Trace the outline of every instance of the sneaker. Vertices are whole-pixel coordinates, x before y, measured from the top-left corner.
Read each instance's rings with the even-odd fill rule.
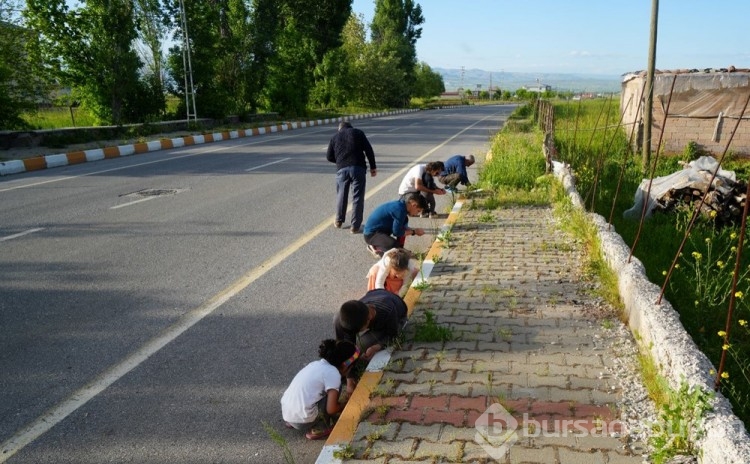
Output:
[[[367,248],[368,250],[373,256],[374,257],[378,259],[382,258],[383,252],[371,245],[368,245]]]
[[[332,427],[329,427],[320,429],[314,428],[307,432],[304,436],[309,440],[318,440],[326,438],[329,436],[332,430]]]
[[[361,233],[361,228],[356,228],[352,227],[350,230],[350,233],[353,234],[357,234]]]
[[[341,228],[342,226],[342,222],[338,221],[335,221],[334,223],[334,227],[337,228]]]

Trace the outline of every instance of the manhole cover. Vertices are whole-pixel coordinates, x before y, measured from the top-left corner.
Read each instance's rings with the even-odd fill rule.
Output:
[[[119,196],[129,196],[150,197],[155,196],[174,195],[180,192],[182,189],[166,188],[158,189],[160,188],[150,188],[144,189],[138,191],[125,194]]]

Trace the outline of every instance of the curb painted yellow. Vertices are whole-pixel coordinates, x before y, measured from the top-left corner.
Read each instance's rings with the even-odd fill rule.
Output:
[[[358,382],[352,395],[340,416],[326,442],[325,446],[345,445],[351,443],[363,413],[367,408],[370,402],[370,394],[377,386],[383,375],[383,371],[372,372],[366,371]],[[415,307],[418,302],[422,292],[414,287],[410,287],[404,297],[407,308],[407,319],[411,319]],[[435,239],[424,260],[433,260],[443,251],[443,242]],[[443,230],[450,228],[458,221],[460,208],[451,212],[446,220]],[[457,203],[462,199],[457,198]]]
[[[344,410],[341,414],[333,430],[326,441],[326,445],[345,444],[350,442],[361,419],[361,415],[366,409],[370,401],[370,394],[377,386],[383,376],[382,372],[365,372],[359,381],[355,390],[348,402]]]

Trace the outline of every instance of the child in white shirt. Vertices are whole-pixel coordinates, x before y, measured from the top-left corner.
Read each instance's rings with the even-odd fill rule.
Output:
[[[281,400],[282,415],[287,427],[292,428],[306,432],[306,438],[313,440],[325,438],[329,435],[335,422],[335,417],[344,409],[344,404],[339,402],[339,395],[342,377],[348,373],[355,361],[359,358],[360,352],[356,345],[348,341],[328,339],[323,341],[319,348],[320,359],[310,363],[298,372],[285,392]]]

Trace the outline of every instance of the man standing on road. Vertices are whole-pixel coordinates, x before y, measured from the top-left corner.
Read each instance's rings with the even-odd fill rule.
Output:
[[[423,216],[432,218],[438,216],[435,210],[436,202],[434,195],[442,195],[446,193],[445,189],[438,188],[434,181],[434,177],[441,173],[444,169],[444,163],[439,161],[425,164],[419,164],[414,166],[407,172],[400,185],[398,191],[400,198],[404,199],[413,193],[419,193],[426,199],[427,207],[423,214]]]
[[[466,169],[475,163],[475,159],[473,155],[466,156],[458,155],[454,155],[444,162],[444,170],[438,175],[438,180],[445,185],[447,189],[455,191],[459,183],[466,186],[470,185]]]
[[[371,145],[363,131],[352,127],[351,123],[344,121],[339,124],[338,132],[331,139],[327,151],[327,160],[336,164],[337,172],[336,179],[337,205],[334,226],[340,229],[345,219],[347,208],[349,191],[351,187],[353,199],[353,207],[350,232],[354,234],[361,231],[363,216],[366,180],[367,162],[369,162],[371,176],[375,177],[377,172],[374,152]]]

